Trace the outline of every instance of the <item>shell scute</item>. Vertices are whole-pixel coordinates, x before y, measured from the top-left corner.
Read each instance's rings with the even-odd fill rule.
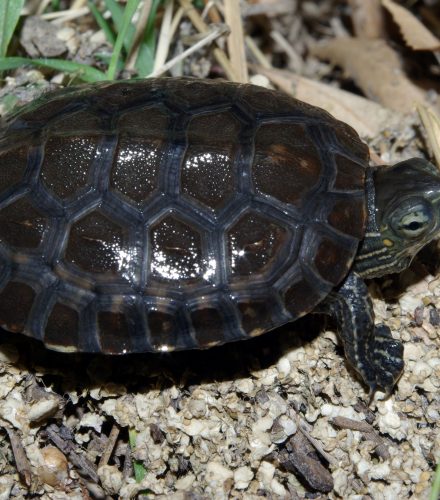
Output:
[[[332,187],[332,191],[339,191],[343,192],[354,191],[363,191],[365,182],[365,168],[357,162],[342,155],[336,153],[334,156],[336,167],[336,175]]]
[[[286,256],[287,246],[291,239],[289,231],[278,222],[268,216],[264,216],[254,211],[246,211],[227,231],[228,249],[228,264],[232,282],[247,280],[264,280],[267,274],[273,274],[273,271],[281,268]]]
[[[118,353],[200,348],[257,335],[309,313],[347,273],[364,232],[366,216],[364,189],[367,150],[354,132],[325,113],[274,91],[238,84],[187,79],[153,79],[144,81],[105,83],[47,96],[6,120],[0,131],[0,255],[2,259],[0,321],[8,330],[24,332],[59,350]]]
[[[91,174],[90,170],[97,153],[97,138],[83,135],[81,136],[71,136],[67,137],[53,136],[49,138],[45,146],[45,153],[41,168],[40,178],[45,187],[59,198],[63,199],[74,196],[82,188],[86,187],[90,182]]]
[[[49,224],[48,218],[37,208],[28,196],[24,196],[15,200],[10,204],[5,206],[0,212],[0,239],[6,242],[17,249],[35,249],[40,246]]]
[[[240,148],[239,135],[241,127],[237,119],[229,112],[211,113],[193,117],[188,124],[187,133],[187,139],[188,145],[183,160],[180,181],[182,193],[215,211],[221,209],[237,190],[236,170],[235,166],[237,153]]]
[[[128,229],[98,211],[92,211],[74,223],[70,229],[64,257],[64,261],[88,273],[98,274],[111,276],[126,280],[128,271],[132,258],[133,249],[129,242]]]
[[[9,281],[0,293],[0,325],[9,331],[16,333],[26,333],[26,327],[36,295],[34,289],[24,283],[16,281]],[[16,307],[19,303],[19,308]]]
[[[339,240],[322,235],[319,240],[314,257],[313,262],[314,267],[317,271],[322,280],[329,282],[333,285],[338,285],[342,277],[346,275],[351,264],[353,251],[353,248]]]
[[[290,204],[296,207],[301,207],[313,194],[321,179],[323,171],[323,163],[315,144],[308,135],[303,124],[273,124],[269,123],[261,126],[257,131],[255,138],[255,154],[252,166],[252,177],[256,192],[270,196],[284,203]],[[276,180],[282,178],[282,183]]]
[[[329,225],[344,234],[359,239],[363,238],[363,221],[366,216],[363,196],[359,196],[348,199],[346,197],[340,198],[336,198],[333,203],[328,202],[329,212],[327,217],[327,221]]]
[[[116,150],[110,175],[110,189],[116,193],[121,195],[130,203],[139,206],[148,200],[150,196],[158,191],[160,168],[166,154],[165,149],[164,142],[160,139],[152,137],[144,137],[134,136],[126,132],[119,135],[118,145]]]
[[[8,150],[0,152],[0,163],[2,167],[0,171],[0,191],[3,192],[10,189],[21,181],[25,173],[28,156],[28,148],[24,146],[17,147],[19,148],[14,147]]]
[[[203,255],[202,242],[202,237],[199,231],[195,227],[188,224],[173,215],[169,214],[150,228],[151,240],[150,276],[154,280],[158,280],[179,286],[184,283],[192,283],[203,280],[203,276],[206,271],[205,265],[206,261]]]
[[[43,339],[45,344],[61,350],[68,350],[73,346],[77,346],[79,343],[79,315],[76,310],[62,303],[55,303],[49,315],[45,326]]]

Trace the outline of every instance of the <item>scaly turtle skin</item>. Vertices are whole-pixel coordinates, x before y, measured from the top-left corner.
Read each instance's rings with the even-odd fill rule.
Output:
[[[253,86],[182,78],[108,83],[67,90],[44,97],[5,121],[0,131],[0,323],[5,329],[35,337],[54,350],[117,353],[203,348],[258,335],[317,310],[337,315],[346,356],[372,390],[380,386],[390,391],[402,369],[402,347],[385,326],[375,327],[371,302],[362,278],[397,271],[408,265],[413,255],[440,232],[440,174],[423,160],[411,160],[386,169],[369,169],[367,148],[354,131],[325,112],[278,93]]]

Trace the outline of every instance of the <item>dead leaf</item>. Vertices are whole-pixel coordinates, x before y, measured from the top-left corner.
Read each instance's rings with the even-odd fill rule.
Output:
[[[373,138],[377,136],[386,128],[396,126],[402,119],[402,115],[365,98],[329,85],[306,78],[285,70],[272,69],[251,65],[252,70],[266,76],[275,85],[282,90],[298,99],[326,110],[336,118],[348,124],[356,130],[362,138]]]
[[[410,11],[391,0],[382,0],[382,5],[389,11],[397,25],[399,26],[403,37],[408,46],[415,50],[428,50],[435,51],[440,50],[440,40],[431,33]]]
[[[354,32],[357,37],[370,39],[385,38],[384,21],[383,17],[384,15],[380,0],[371,0],[367,1],[363,0],[349,0],[349,4],[351,8],[351,16]]]
[[[434,156],[436,160],[437,165],[440,169],[440,119],[437,113],[430,107],[426,107],[421,105],[417,108],[428,138],[428,142],[432,150]]]
[[[346,74],[354,80],[367,97],[391,109],[404,113],[413,112],[416,103],[426,103],[426,98],[424,92],[410,81],[405,75],[398,55],[382,40],[370,40],[346,37],[348,38],[338,38],[325,43],[313,46],[310,50],[317,57],[330,60],[333,64],[341,66],[345,70]]]

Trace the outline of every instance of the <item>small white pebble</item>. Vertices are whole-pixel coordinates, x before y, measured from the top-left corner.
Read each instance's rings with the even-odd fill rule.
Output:
[[[439,421],[440,419],[440,413],[434,408],[429,407],[426,411],[426,414],[428,418],[434,421]]]
[[[253,85],[261,86],[265,88],[272,88],[269,80],[265,75],[259,74],[257,74],[250,77],[250,83],[255,84]]]
[[[396,413],[390,413],[386,415],[385,415],[383,420],[386,425],[393,429],[399,429],[401,425],[401,421],[399,417]]]
[[[9,500],[10,496],[10,493],[15,482],[14,478],[11,474],[10,476],[6,476],[0,477],[0,500]]]
[[[290,362],[287,357],[282,357],[278,362],[277,367],[279,374],[279,378],[283,378],[287,377],[290,372],[291,368],[291,366]]]
[[[333,413],[334,408],[333,405],[326,403],[322,405],[320,410],[322,416],[331,416]]]
[[[413,374],[418,377],[422,379],[428,378],[431,374],[432,370],[431,366],[423,360],[418,360],[420,361],[417,361],[413,369]]]
[[[422,358],[424,354],[423,349],[422,347],[418,345],[413,343],[410,343],[405,345],[404,354],[404,360],[407,361],[411,360],[416,361]]]
[[[268,487],[271,482],[274,476],[275,470],[275,466],[267,461],[263,461],[260,466],[258,470],[256,475],[257,479],[261,482],[263,486]]]
[[[54,446],[47,446],[41,450],[41,464],[38,468],[39,477],[41,478],[43,482],[53,487],[65,485],[68,479],[68,463],[64,454]]]
[[[253,382],[249,379],[242,379],[237,381],[236,380],[235,384],[237,391],[242,393],[245,394],[249,394],[253,391],[255,387]]]
[[[123,481],[121,472],[116,466],[112,465],[104,465],[98,469],[98,475],[101,481],[102,485],[108,494],[114,495],[118,494],[122,486]]]
[[[206,479],[208,483],[212,483],[216,484],[220,486],[228,479],[233,477],[233,472],[221,464],[221,463],[214,461],[207,463],[206,468]]]
[[[188,404],[188,409],[192,415],[194,417],[199,418],[205,416],[207,409],[205,400],[197,399],[195,400],[190,400]]]
[[[59,401],[54,398],[49,396],[48,399],[41,400],[31,406],[28,415],[28,417],[31,422],[37,422],[48,418],[54,415],[58,411],[59,407]]]
[[[390,468],[388,463],[387,462],[383,462],[376,465],[373,465],[369,464],[368,478],[378,480],[380,479],[384,479],[388,477],[390,473]]]
[[[371,466],[371,463],[367,462],[366,460],[362,458],[356,465],[356,469],[359,476],[361,476],[363,475],[370,470]]]
[[[268,416],[266,417],[261,418],[252,424],[252,432],[256,433],[257,432],[262,432],[267,431],[272,427],[274,419]]]
[[[235,470],[234,475],[234,485],[236,489],[243,490],[247,488],[251,480],[253,479],[254,475],[252,471],[249,467],[243,466]]]
[[[295,422],[291,419],[285,415],[281,415],[279,419],[279,423],[282,427],[283,428],[286,435],[289,436],[293,435],[297,430],[297,426]]]
[[[174,488],[177,490],[186,491],[190,489],[195,480],[195,476],[192,474],[188,474],[176,480],[174,484]]]
[[[287,498],[288,492],[280,482],[274,478],[271,482],[270,484],[270,488],[273,493],[278,496],[283,498]]]

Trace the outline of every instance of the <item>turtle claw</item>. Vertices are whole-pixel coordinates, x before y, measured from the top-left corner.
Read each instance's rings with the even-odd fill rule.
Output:
[[[392,392],[394,387],[402,372],[404,364],[403,359],[403,345],[400,341],[393,338],[389,327],[382,325],[375,326],[375,334],[372,340],[372,344],[370,350],[370,358],[373,369],[375,380],[368,384],[370,388],[370,397],[372,401],[374,394],[378,387],[384,390],[387,398]]]
[[[369,386],[369,395],[367,404],[368,408],[372,403],[377,390],[377,385],[375,384],[373,384]]]

